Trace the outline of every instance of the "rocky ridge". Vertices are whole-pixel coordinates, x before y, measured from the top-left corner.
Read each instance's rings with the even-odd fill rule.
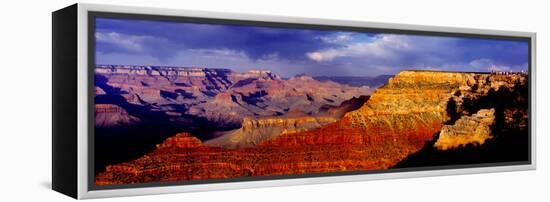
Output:
[[[269,140],[283,134],[300,132],[320,127],[337,121],[338,119],[328,116],[315,117],[311,116],[302,116],[304,117],[284,118],[266,118],[258,119],[244,118],[241,128],[235,130],[224,132],[219,137],[205,142],[204,144],[208,146],[220,147],[232,149],[253,147],[267,140]]]
[[[241,73],[225,69],[170,67],[101,65],[95,68],[96,78],[96,103],[117,105],[124,108],[132,115],[128,105],[145,110],[162,112],[168,121],[177,124],[189,124],[187,117],[195,117],[203,119],[209,122],[219,130],[225,130],[239,128],[245,116],[256,118],[278,116],[283,116],[288,112],[299,110],[308,115],[315,115],[321,112],[321,107],[330,106],[338,106],[345,101],[361,95],[368,95],[373,90],[366,86],[356,87],[344,85],[329,81],[318,81],[310,77],[298,76],[287,79],[283,79],[269,71],[263,70],[253,70]],[[148,117],[139,117],[143,122]]]
[[[95,125],[102,127],[116,127],[122,125],[131,125],[136,123],[140,121],[139,118],[129,115],[126,110],[116,105],[106,104],[96,104],[95,107]]]
[[[290,111],[281,117],[269,117],[257,119],[245,117],[241,127],[235,130],[220,132],[216,135],[220,138],[211,139],[205,142],[205,145],[221,147],[233,149],[251,147],[255,146],[264,141],[272,139],[282,134],[291,133],[295,133],[313,129],[335,122],[343,117],[345,113],[358,109],[368,100],[369,96],[362,96],[342,102],[340,106],[334,106],[328,105],[320,108],[321,112],[316,116],[312,116],[300,110]]]

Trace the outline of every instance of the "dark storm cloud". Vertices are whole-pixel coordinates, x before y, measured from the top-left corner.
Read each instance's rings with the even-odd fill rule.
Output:
[[[319,40],[319,37],[330,34],[330,32],[323,31],[292,29],[278,29],[259,27],[229,25],[218,25],[187,23],[162,22],[158,21],[130,20],[125,20],[103,19],[101,18],[96,20],[97,32],[105,34],[112,33],[117,33],[129,36],[152,36],[151,40],[143,39],[147,50],[143,50],[162,58],[171,56],[175,51],[183,49],[225,49],[240,50],[246,53],[252,59],[258,59],[271,54],[277,54],[281,57],[291,59],[304,59],[305,55],[302,53],[328,47],[334,47],[334,44],[329,44]],[[105,44],[97,43],[103,47],[99,49],[107,52],[121,50],[104,43]]]
[[[527,68],[528,54],[528,42],[522,41],[426,36],[404,35],[377,33],[365,33],[276,28],[230,25],[218,25],[153,21],[98,18],[96,22],[97,63],[122,64],[165,65],[196,66],[218,68],[229,68],[239,71],[254,69],[269,69],[284,76],[291,76],[301,73],[313,75],[365,75],[374,76],[382,74],[393,74],[405,69],[426,69],[460,71],[521,70]]]

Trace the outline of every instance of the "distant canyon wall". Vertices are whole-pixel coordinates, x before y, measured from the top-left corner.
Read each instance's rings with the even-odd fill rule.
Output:
[[[364,95],[369,95],[373,89],[366,86],[357,87],[345,85],[330,81],[319,81],[304,75],[283,79],[267,70],[254,70],[246,72],[234,72],[228,69],[223,69],[168,67],[134,66],[101,65],[95,68],[96,78],[96,103],[116,105],[123,108],[131,114],[143,121],[148,121],[146,116],[139,117],[136,112],[140,109],[160,112],[159,116],[165,117],[166,121],[183,124],[189,124],[189,119],[195,117],[204,119],[212,127],[222,130],[239,128],[245,117],[259,118],[301,113],[305,115],[314,115],[324,113],[324,109],[341,105],[344,101]],[[112,120],[116,123],[101,123],[105,125],[114,125],[125,122]]]

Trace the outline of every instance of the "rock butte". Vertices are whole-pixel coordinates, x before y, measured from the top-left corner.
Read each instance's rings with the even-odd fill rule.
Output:
[[[141,158],[107,167],[106,171],[97,174],[95,180],[98,185],[209,179],[313,173],[387,169],[424,147],[427,141],[431,141],[450,118],[447,112],[448,101],[458,91],[473,91],[482,95],[485,88],[472,87],[487,84],[488,88],[498,88],[504,85],[513,85],[518,80],[525,80],[524,75],[501,76],[497,75],[469,73],[421,71],[401,71],[385,85],[379,88],[363,106],[356,110],[347,113],[339,120],[315,129],[284,134],[262,142],[253,147],[235,149],[207,146],[189,133],[180,133],[167,139],[154,150]]]

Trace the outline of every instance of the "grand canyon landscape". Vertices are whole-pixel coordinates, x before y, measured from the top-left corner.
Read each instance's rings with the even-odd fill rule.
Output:
[[[90,180],[99,189],[148,186],[221,182],[372,173],[507,165],[523,163],[530,161],[529,110],[529,39],[414,32],[363,32],[344,27],[338,28],[287,26],[282,24],[264,26],[227,22],[217,24],[192,20],[172,21],[107,17],[94,18],[95,31],[93,59],[94,91],[94,111],[91,153],[94,173]]]
[[[96,167],[95,183],[99,185],[233,178],[252,176],[266,176],[376,170],[406,167],[516,161],[527,160],[527,73],[482,73],[406,70],[393,75],[384,75],[377,77],[350,77],[351,83],[340,77],[333,80],[329,77],[318,78],[306,75],[283,78],[267,70],[254,70],[246,72],[236,72],[226,69],[183,67],[100,65],[95,68],[95,135]]]

